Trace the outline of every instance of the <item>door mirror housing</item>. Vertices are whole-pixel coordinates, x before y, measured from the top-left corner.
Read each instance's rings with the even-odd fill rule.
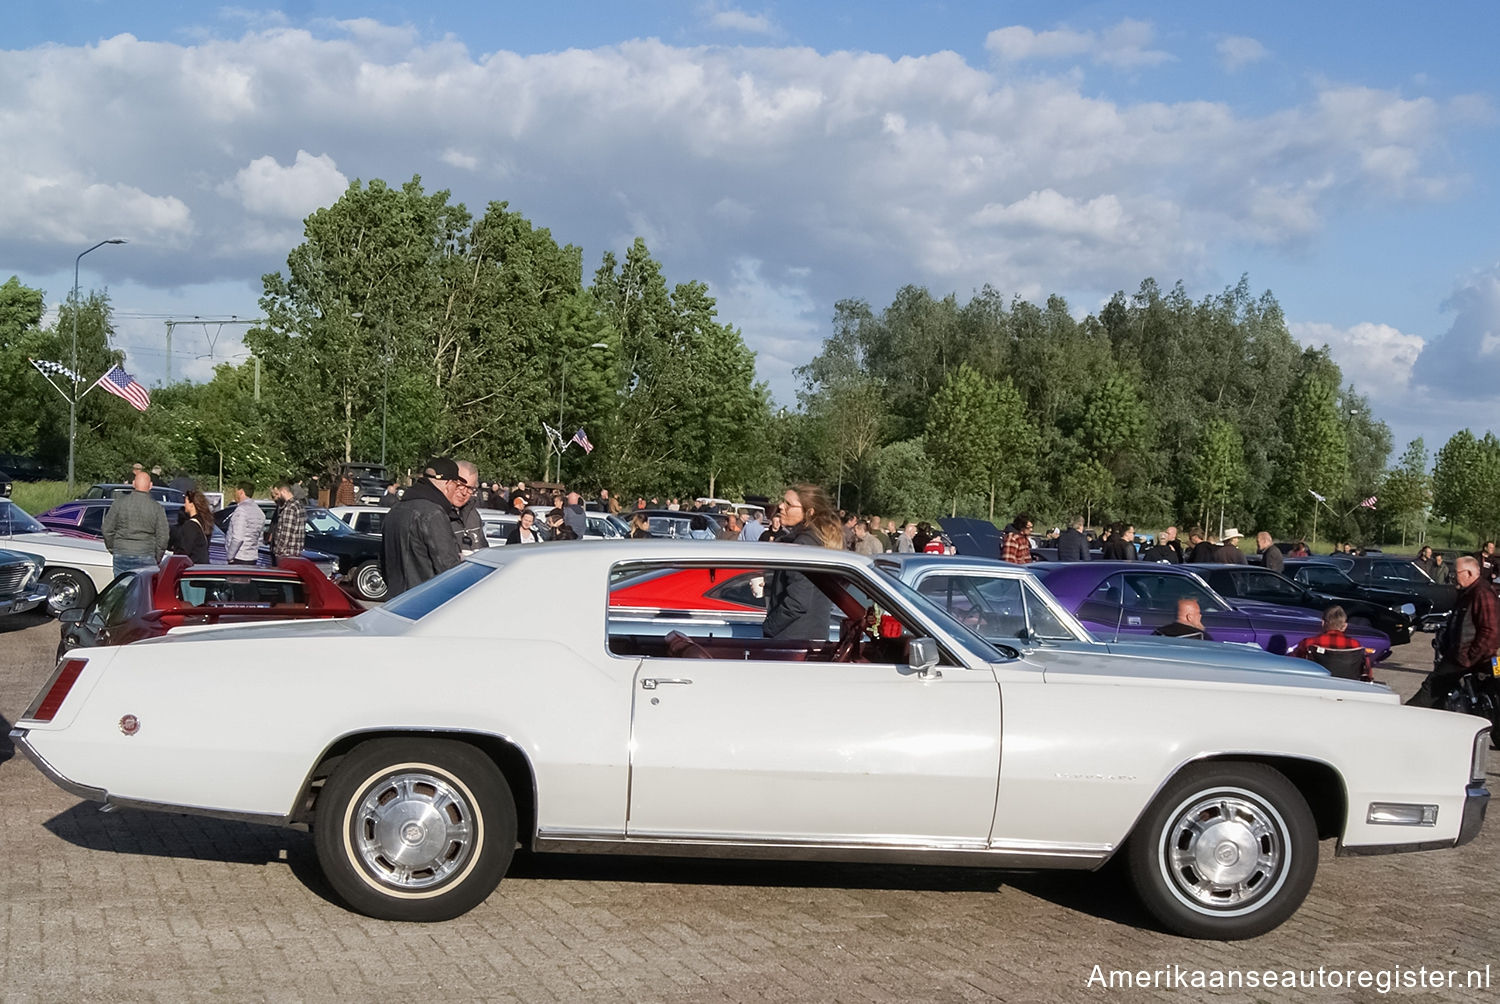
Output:
[[[925,679],[941,677],[941,673],[936,669],[939,659],[939,651],[935,638],[912,638],[908,643],[908,666],[918,676]]]
[[[82,623],[87,609],[83,607],[74,607],[61,611],[57,617],[58,621],[62,623]]]

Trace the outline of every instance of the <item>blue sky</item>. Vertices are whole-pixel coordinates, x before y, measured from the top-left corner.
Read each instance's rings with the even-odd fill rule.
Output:
[[[266,8],[99,2],[41,4],[9,12],[0,58],[0,269],[63,299],[76,253],[106,235],[132,240],[85,258],[84,284],[110,286],[131,368],[150,381],[164,377],[163,316],[255,314],[260,274],[281,267],[308,211],[332,200],[350,179],[422,177],[475,208],[500,198],[584,251],[586,269],[641,234],[674,280],[705,279],[759,358],[760,372],[783,402],[793,399],[793,369],[816,351],[837,299],[856,295],[882,307],[908,281],[965,298],[983,283],[1034,299],[1057,291],[1082,313],[1149,275],[1204,296],[1249,275],[1253,287],[1275,292],[1298,339],[1326,344],[1402,442],[1422,434],[1433,449],[1458,427],[1493,425],[1500,363],[1500,75],[1493,69],[1500,5],[1290,4],[823,3],[443,4],[301,2]],[[177,328],[173,368],[199,377],[241,349],[232,326],[210,348],[202,332]]]

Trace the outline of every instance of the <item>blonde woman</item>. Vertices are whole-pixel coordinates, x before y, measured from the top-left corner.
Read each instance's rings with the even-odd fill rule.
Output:
[[[806,575],[795,571],[775,571],[767,587],[767,615],[763,623],[763,635],[768,638],[827,640],[832,609],[832,602]],[[791,543],[843,550],[842,524],[825,490],[818,486],[803,483],[787,490],[778,508],[782,523],[791,536]]]

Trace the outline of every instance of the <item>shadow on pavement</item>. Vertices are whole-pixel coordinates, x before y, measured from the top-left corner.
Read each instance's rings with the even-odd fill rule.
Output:
[[[1006,872],[993,869],[579,855],[536,854],[518,850],[506,879],[711,885],[741,887],[996,893],[1007,887],[1082,913],[1128,926],[1151,926],[1113,867],[1099,872]],[[184,814],[125,809],[102,813],[97,803],[81,802],[45,822],[46,830],[75,846],[101,852],[261,865],[285,863],[303,885],[326,902],[342,905],[320,872],[311,835],[294,829],[218,820]]]
[[[12,724],[4,715],[0,713],[0,763],[4,763],[15,757],[15,745],[9,737]]]
[[[92,850],[137,855],[252,864],[290,863],[299,855],[312,853],[311,835],[288,828],[233,822],[175,813],[125,809],[103,812],[100,803],[83,801],[43,823],[49,832],[73,845]]]
[[[30,611],[24,613],[14,614],[0,618],[0,634],[25,630],[46,623],[51,619],[49,615],[41,611]]]

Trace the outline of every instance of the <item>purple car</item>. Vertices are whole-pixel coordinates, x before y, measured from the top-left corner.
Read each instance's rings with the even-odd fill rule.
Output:
[[[1320,616],[1303,608],[1280,607],[1260,602],[1235,602],[1224,599],[1188,567],[1151,563],[1090,561],[1073,563],[1036,563],[1027,567],[1041,578],[1049,591],[1102,641],[1115,637],[1148,635],[1175,620],[1178,599],[1187,597],[1198,601],[1205,627],[1216,641],[1253,643],[1274,654],[1284,654],[1305,638],[1322,633]],[[1384,660],[1392,651],[1389,637],[1367,626],[1351,626],[1347,633],[1364,644],[1375,663]]]

